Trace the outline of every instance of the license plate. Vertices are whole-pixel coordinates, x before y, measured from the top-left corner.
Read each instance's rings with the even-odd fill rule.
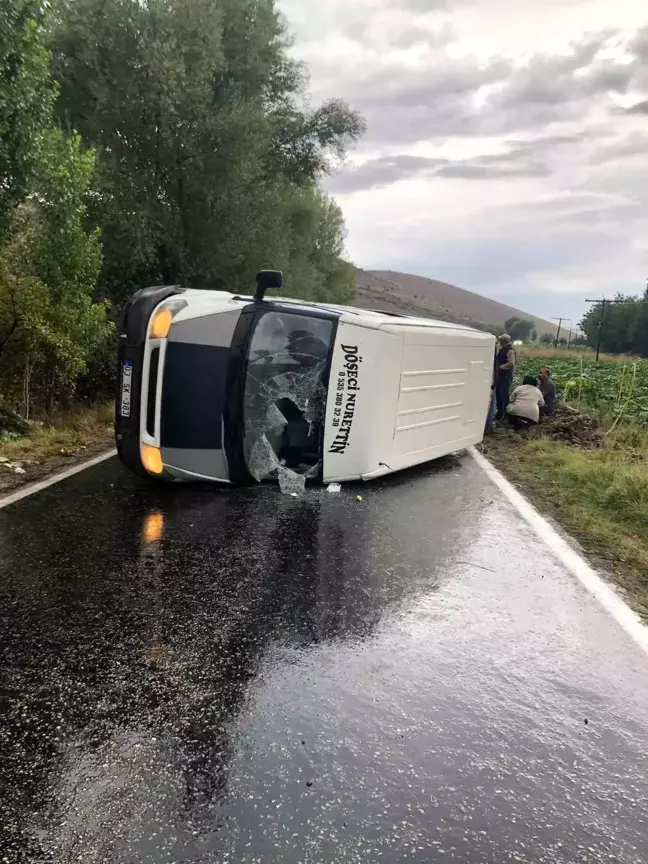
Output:
[[[121,406],[120,411],[122,417],[130,417],[131,409],[132,378],[133,370],[133,364],[129,361],[123,361],[122,366]]]

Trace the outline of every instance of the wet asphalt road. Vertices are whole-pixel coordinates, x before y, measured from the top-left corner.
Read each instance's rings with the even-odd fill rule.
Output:
[[[334,495],[315,489],[296,501],[271,487],[223,493],[210,488],[155,491],[139,485],[112,460],[0,512],[0,862],[211,864],[215,862],[494,862],[648,862],[648,659],[538,541],[475,463],[464,456]]]

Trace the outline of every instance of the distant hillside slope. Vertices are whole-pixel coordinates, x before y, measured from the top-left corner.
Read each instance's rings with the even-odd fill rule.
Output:
[[[452,285],[426,278],[390,271],[369,271],[357,270],[358,290],[355,302],[361,307],[378,311],[400,312],[427,317],[438,317],[445,320],[468,325],[498,325],[502,327],[510,317],[524,318],[533,321],[539,335],[550,333],[555,337],[557,330],[557,324]]]

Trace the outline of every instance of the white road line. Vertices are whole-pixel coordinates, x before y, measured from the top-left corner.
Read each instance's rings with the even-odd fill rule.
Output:
[[[648,630],[639,617],[601,576],[565,541],[551,525],[533,506],[492,464],[472,447],[469,452],[473,458],[505,496],[544,544],[548,546],[564,567],[572,573],[635,642],[648,654]]]
[[[8,506],[45,489],[70,477],[104,461],[116,455],[117,451],[114,449],[53,475],[44,480],[29,484],[21,489],[4,497],[0,498],[0,509]]]

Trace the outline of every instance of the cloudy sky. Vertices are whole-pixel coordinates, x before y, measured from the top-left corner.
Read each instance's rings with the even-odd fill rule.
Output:
[[[648,280],[648,0],[279,0],[294,35],[294,54],[309,65],[313,102],[341,96],[364,115],[369,126],[364,140],[350,153],[344,168],[327,183],[344,210],[348,229],[348,252],[354,263],[367,269],[395,269],[444,280],[547,317],[563,315],[578,321],[586,307],[585,297],[612,296],[618,290],[638,294]]]

